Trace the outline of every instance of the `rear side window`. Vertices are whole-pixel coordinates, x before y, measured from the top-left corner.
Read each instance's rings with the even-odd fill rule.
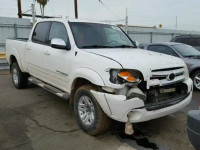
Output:
[[[57,22],[53,22],[51,26],[50,32],[49,35],[49,40],[48,38],[49,42],[53,39],[56,38],[62,39],[67,43],[69,43],[69,40],[66,28],[64,24],[62,23]]]
[[[33,33],[32,40],[34,42],[42,44],[46,43],[48,32],[49,32],[50,22],[40,22],[42,23],[38,23],[35,28]]]
[[[174,56],[178,57],[178,56],[174,50],[167,46],[157,45],[151,45],[153,46],[149,46],[148,48],[151,52],[152,51],[165,54]]]
[[[192,38],[178,38],[177,37],[176,42],[186,44],[192,46],[200,46],[200,38],[196,38],[190,37]]]

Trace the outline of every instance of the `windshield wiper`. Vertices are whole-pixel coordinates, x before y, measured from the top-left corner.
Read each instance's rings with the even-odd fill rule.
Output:
[[[100,45],[90,45],[88,46],[82,46],[83,49],[92,48],[137,48],[135,46],[125,45],[112,46]]]
[[[112,48],[137,48],[135,46],[127,45],[120,45],[116,46],[112,46]]]
[[[88,46],[82,46],[83,49],[90,48],[112,48],[110,46],[100,45],[90,45]]]

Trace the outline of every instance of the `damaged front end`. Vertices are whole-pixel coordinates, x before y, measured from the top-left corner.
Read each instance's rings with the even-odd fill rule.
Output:
[[[115,120],[123,122],[129,122],[133,123],[137,122],[141,122],[161,117],[175,112],[181,109],[187,105],[190,101],[192,96],[192,80],[189,78],[185,78],[183,69],[179,68],[172,69],[168,70],[159,70],[159,74],[157,71],[157,74],[162,75],[162,78],[155,76],[150,75],[149,80],[145,81],[144,80],[142,75],[139,71],[135,70],[111,71],[111,75],[110,80],[112,83],[124,85],[122,89],[116,89],[107,87],[103,87],[98,91],[91,91],[98,101],[105,113],[110,117]],[[175,75],[174,80],[168,80],[168,76],[173,71]],[[155,71],[153,74],[156,75]],[[131,76],[132,78],[127,78]]]

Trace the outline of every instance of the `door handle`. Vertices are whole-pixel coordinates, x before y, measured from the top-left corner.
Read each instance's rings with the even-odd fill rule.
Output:
[[[46,55],[50,55],[50,53],[51,52],[47,51],[43,53]]]

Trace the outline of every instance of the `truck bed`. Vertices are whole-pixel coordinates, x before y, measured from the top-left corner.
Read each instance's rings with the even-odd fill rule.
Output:
[[[28,39],[24,38],[9,38],[11,39],[7,39],[6,42],[6,59],[9,64],[10,64],[10,60],[9,60],[11,55],[15,56],[18,61],[18,63],[20,67],[20,68],[23,72],[25,67],[26,69],[25,59],[26,61],[25,56],[25,52],[26,46]]]

